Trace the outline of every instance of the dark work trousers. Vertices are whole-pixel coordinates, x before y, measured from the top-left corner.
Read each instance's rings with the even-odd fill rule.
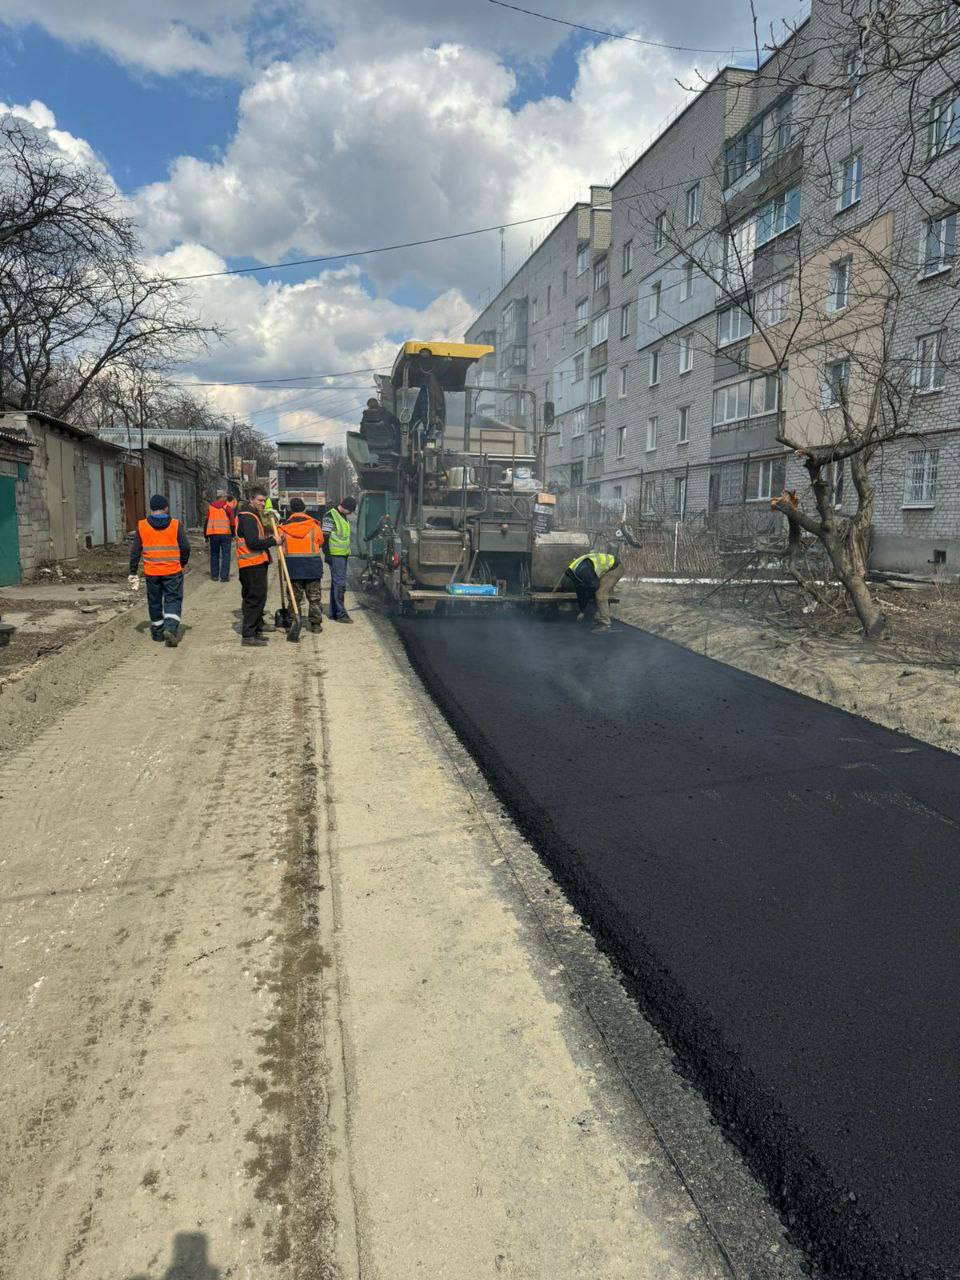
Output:
[[[566,590],[575,590],[577,597],[578,613],[586,613],[591,604],[595,604],[595,589],[585,585],[576,574],[568,569],[565,574],[563,585]]]
[[[238,570],[241,587],[242,613],[242,637],[254,637],[263,627],[263,615],[266,604],[268,589],[268,576],[269,564],[266,563]]]
[[[311,626],[322,626],[323,615],[322,610],[322,602],[323,596],[321,579],[302,580],[292,579],[291,584],[296,605],[303,619],[305,614],[304,603],[305,599],[309,614],[308,621]]]
[[[232,537],[228,535],[211,535],[208,537],[210,556],[210,575],[213,580],[228,581],[230,576],[231,553]]]
[[[148,609],[151,626],[151,635],[154,640],[161,640],[165,631],[176,634],[181,622],[183,591],[183,572],[178,572],[173,574],[160,576],[145,576]]]
[[[330,619],[335,619],[347,615],[344,601],[347,578],[347,563],[349,556],[331,556],[329,561],[331,577],[329,612]]]

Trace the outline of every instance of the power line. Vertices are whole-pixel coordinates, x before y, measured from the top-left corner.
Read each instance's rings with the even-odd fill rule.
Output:
[[[691,47],[650,40],[602,29],[598,29],[551,15],[527,9],[503,0],[487,0],[491,4],[546,21],[607,38],[625,41],[645,46],[667,49],[675,51],[716,54],[753,53],[754,49],[729,47],[723,49]]]
[[[382,371],[392,366],[385,365],[354,369],[345,371],[308,374],[277,378],[191,382],[173,382],[168,385],[187,387],[244,386],[251,386],[286,383],[327,378],[343,377]]]
[[[262,272],[299,266],[341,261],[358,257],[419,247],[470,237],[509,228],[522,226],[563,216],[567,210],[470,230],[440,235],[423,239],[328,255],[315,256],[282,262],[173,277],[161,277],[168,282],[173,283]]]

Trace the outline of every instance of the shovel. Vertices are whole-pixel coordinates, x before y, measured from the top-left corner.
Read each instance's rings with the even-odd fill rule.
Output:
[[[280,569],[278,560],[278,573],[280,585],[281,607],[275,611],[274,621],[277,629],[288,630],[292,622],[291,612],[287,606],[287,599],[283,571]]]
[[[291,642],[299,642],[302,625],[302,620],[293,590],[283,549],[278,545],[277,550],[281,573],[281,582],[285,582],[289,601],[292,608],[293,617],[286,632],[286,639]]]

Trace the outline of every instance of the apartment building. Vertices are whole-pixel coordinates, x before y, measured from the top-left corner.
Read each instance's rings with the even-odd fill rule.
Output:
[[[960,352],[950,304],[955,295],[956,207],[941,197],[919,200],[916,187],[948,187],[956,176],[960,123],[959,70],[932,69],[919,146],[927,149],[920,184],[912,184],[889,159],[894,140],[903,136],[904,103],[878,78],[857,83],[857,53],[838,40],[838,7],[816,0],[809,19],[757,72],[725,67],[610,188],[592,188],[590,205],[577,205],[476,320],[467,336],[496,345],[500,385],[508,376],[554,407],[555,419],[546,441],[547,481],[558,491],[595,498],[645,521],[699,521],[751,528],[772,524],[768,499],[790,486],[810,502],[809,482],[791,446],[839,440],[853,410],[869,420],[877,386],[897,408],[899,427],[877,448],[870,467],[876,488],[873,559],[876,566],[917,571],[936,563],[960,572]],[[833,465],[833,502],[845,510],[855,498],[848,467]],[[503,355],[504,340],[521,332],[511,317],[526,313],[525,371],[516,353]]]

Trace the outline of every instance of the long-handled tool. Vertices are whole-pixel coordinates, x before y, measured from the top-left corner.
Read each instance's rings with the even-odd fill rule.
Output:
[[[279,629],[288,630],[292,622],[291,612],[287,605],[287,596],[283,572],[278,560],[278,575],[280,587],[281,607],[275,611],[275,626]]]
[[[286,634],[286,639],[291,642],[299,642],[302,625],[302,620],[288,571],[285,555],[282,547],[278,545],[277,549],[282,581],[285,581],[289,600],[292,607],[293,616]]]

